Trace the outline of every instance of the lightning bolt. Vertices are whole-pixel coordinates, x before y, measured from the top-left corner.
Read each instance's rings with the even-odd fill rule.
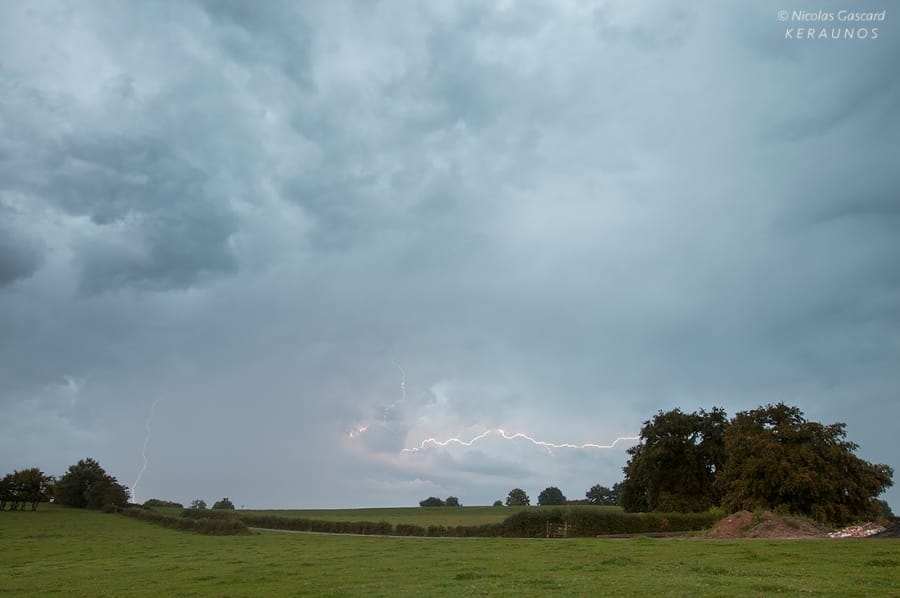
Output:
[[[131,497],[133,502],[137,502],[136,490],[148,466],[148,458],[147,451],[151,438],[151,424],[154,412],[159,399],[157,397],[151,405],[150,413],[145,423],[146,434],[142,448],[142,465],[139,471],[136,479],[131,488]]]
[[[443,447],[453,444],[470,447],[477,442],[491,435],[497,435],[507,440],[523,439],[543,448],[552,454],[553,449],[613,449],[619,442],[640,440],[640,436],[630,436],[618,437],[611,443],[607,445],[592,443],[575,444],[569,443],[554,443],[538,440],[524,433],[518,432],[511,434],[500,428],[494,428],[486,431],[469,440],[463,440],[459,438],[451,438],[441,441],[434,438],[429,438],[422,441],[418,447],[404,448],[401,452],[413,453],[422,451],[429,447]]]
[[[397,362],[392,360],[392,364],[399,370],[401,377],[400,383],[401,397],[393,402],[389,406],[385,407],[383,411],[382,424],[386,424],[386,421],[388,413],[401,403],[405,401],[406,397],[406,375],[404,370]]]

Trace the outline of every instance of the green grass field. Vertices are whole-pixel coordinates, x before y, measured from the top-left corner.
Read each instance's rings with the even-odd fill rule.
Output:
[[[900,596],[900,542],[894,540],[714,541],[695,539],[566,540],[472,539],[424,539],[310,535],[268,532],[242,536],[213,537],[171,530],[117,515],[44,506],[38,512],[0,512],[0,593],[5,595],[122,596],[157,595],[204,596],[312,595],[319,596],[395,596],[526,595],[593,596],[602,595],[765,596],[789,593],[843,596]]]
[[[536,510],[542,507],[500,507],[480,506],[478,507],[423,507],[342,509],[324,510],[245,510],[240,512],[257,515],[266,515],[334,521],[366,521],[373,522],[386,521],[395,525],[399,523],[425,526],[432,525],[455,526],[474,526],[491,523],[499,523],[511,515],[526,509]],[[619,507],[592,507],[599,509],[621,510]]]

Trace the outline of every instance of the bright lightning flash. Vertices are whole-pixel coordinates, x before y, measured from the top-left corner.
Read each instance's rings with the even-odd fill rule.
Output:
[[[133,502],[137,502],[136,490],[148,466],[148,456],[147,452],[151,437],[151,424],[154,412],[159,399],[158,398],[152,402],[150,413],[145,423],[146,434],[142,448],[142,465],[139,471],[136,479],[131,488],[131,498]]]
[[[619,443],[625,441],[635,441],[641,438],[636,436],[617,437],[613,442],[607,445],[592,443],[575,444],[567,443],[554,443],[538,440],[526,434],[519,432],[510,434],[500,428],[494,428],[484,432],[467,441],[457,438],[452,438],[441,441],[434,438],[429,438],[421,442],[419,446],[402,449],[402,452],[419,452],[429,447],[443,447],[453,444],[470,447],[477,442],[491,435],[498,435],[506,440],[523,439],[543,448],[552,455],[553,449],[612,449]]]

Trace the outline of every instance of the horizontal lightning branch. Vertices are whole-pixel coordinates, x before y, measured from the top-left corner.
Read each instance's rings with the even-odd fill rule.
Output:
[[[520,432],[510,434],[498,427],[484,432],[467,441],[459,438],[452,438],[441,441],[434,438],[429,438],[421,442],[419,446],[402,449],[402,452],[419,452],[429,447],[443,447],[453,444],[464,446],[469,446],[491,435],[495,435],[507,440],[523,439],[545,449],[552,454],[552,449],[612,449],[619,443],[625,441],[637,441],[641,437],[633,436],[618,437],[611,443],[607,445],[592,443],[575,444],[569,443],[552,443],[539,440]]]

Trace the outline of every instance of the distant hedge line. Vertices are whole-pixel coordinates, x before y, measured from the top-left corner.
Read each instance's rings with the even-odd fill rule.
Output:
[[[402,523],[394,525],[386,521],[376,522],[325,521],[312,519],[238,513],[231,515],[250,527],[328,533],[437,537],[545,537],[548,523],[566,524],[568,537],[588,537],[624,533],[684,532],[708,529],[719,519],[714,513],[632,513],[600,511],[594,509],[573,507],[566,509],[523,511],[510,516],[501,523],[484,524],[473,526],[447,526],[435,525],[425,526]]]
[[[199,533],[209,535],[233,535],[250,533],[247,527],[242,521],[232,518],[200,518],[170,517],[150,510],[139,508],[132,508],[121,511],[125,515],[174,529]]]

